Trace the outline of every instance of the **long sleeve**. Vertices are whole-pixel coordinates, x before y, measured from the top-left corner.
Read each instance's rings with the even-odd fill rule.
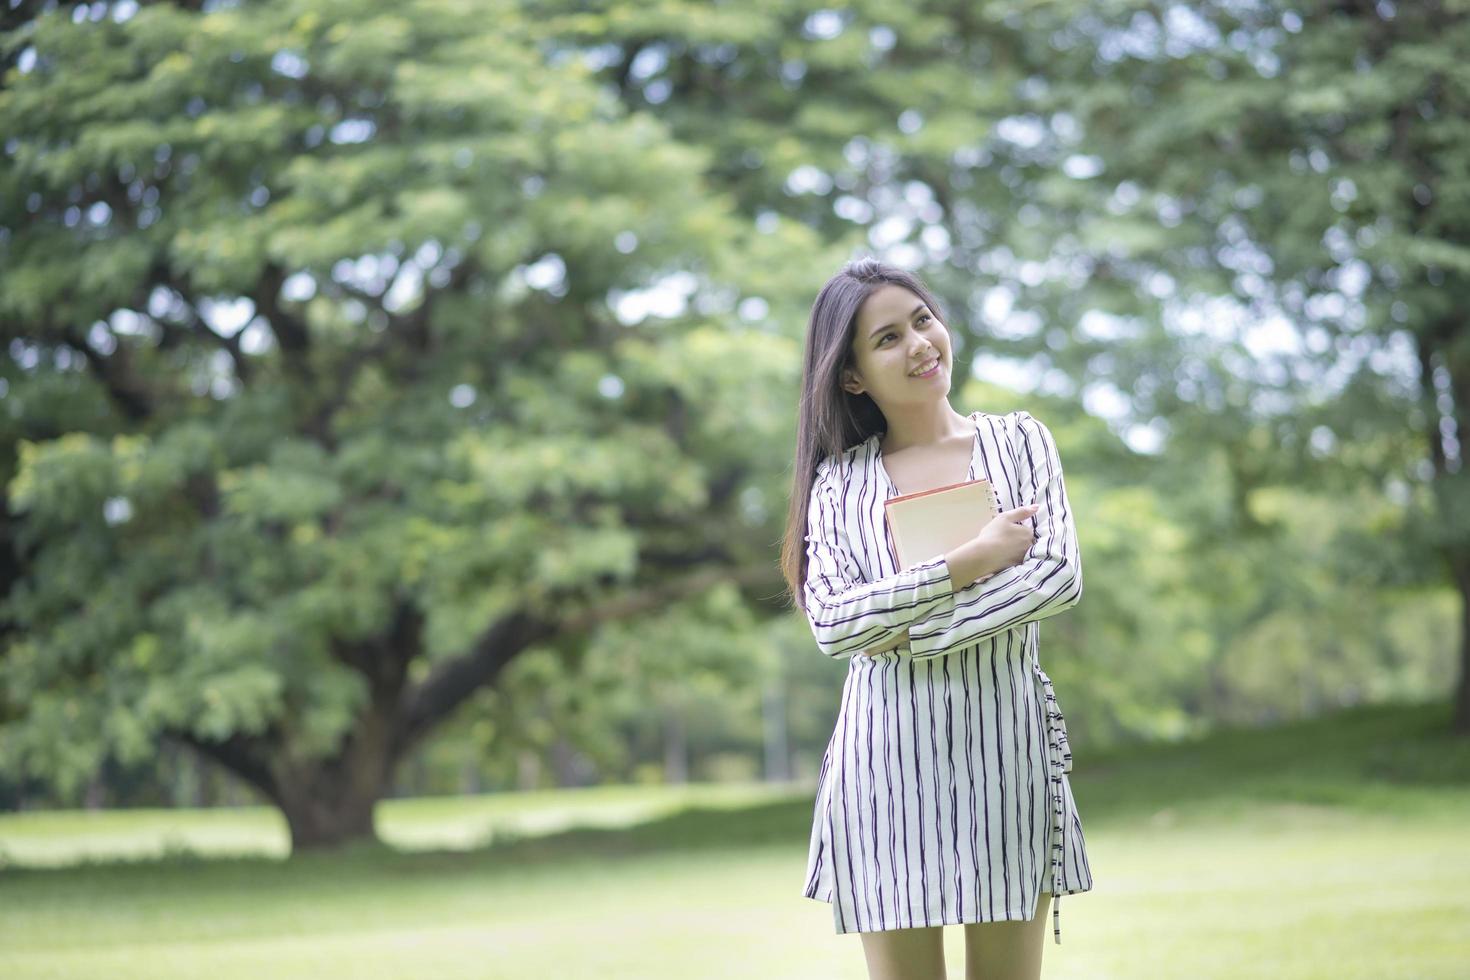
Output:
[[[1037,536],[1024,561],[949,594],[924,620],[915,624],[908,634],[910,653],[917,659],[932,657],[972,644],[1023,623],[1051,617],[1078,603],[1082,593],[1081,564],[1072,510],[1067,499],[1060,460],[1050,430],[1027,412],[1017,411],[1010,441],[1017,467],[1022,504],[1040,503],[1034,518]]]
[[[835,479],[833,457],[825,458],[818,468],[808,504],[807,573],[804,588],[806,614],[820,650],[829,657],[849,657],[864,650],[894,646],[907,640],[909,626],[948,604],[953,605],[953,589],[948,566],[942,555],[871,583],[863,581],[847,541],[845,506],[851,487]]]

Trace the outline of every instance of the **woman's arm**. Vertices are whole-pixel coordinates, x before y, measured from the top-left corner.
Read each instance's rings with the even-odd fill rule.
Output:
[[[809,503],[807,545],[808,566],[804,590],[807,617],[821,652],[835,658],[889,648],[907,640],[910,627],[954,600],[948,565],[942,555],[871,583],[863,581],[849,545],[843,513],[844,495],[852,490],[836,478],[833,459],[828,456],[818,468]]]
[[[966,646],[1021,624],[1050,617],[1078,603],[1082,593],[1082,571],[1072,510],[1067,498],[1060,461],[1052,435],[1046,426],[1023,410],[1015,413],[1012,448],[1016,458],[1022,501],[1040,504],[1035,516],[1036,539],[1025,560],[955,591],[908,631],[909,649],[915,658],[933,657]]]

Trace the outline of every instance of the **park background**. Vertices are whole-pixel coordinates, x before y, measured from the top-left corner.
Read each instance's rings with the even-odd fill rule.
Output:
[[[779,575],[803,332],[815,289],[847,259],[870,253],[920,273],[944,301],[956,347],[953,405],[962,412],[1029,410],[1055,433],[1075,511],[1087,583],[1083,602],[1044,625],[1043,658],[1066,714],[1097,890],[1068,899],[1066,942],[1045,950],[1047,977],[1453,977],[1469,962],[1470,492],[1462,438],[1470,418],[1470,6],[1462,1],[865,3],[450,0],[142,4],[10,2],[0,13],[0,477],[7,492],[0,520],[0,976],[863,977],[859,944],[833,934],[829,907],[800,897],[815,780],[846,665],[820,656]]]

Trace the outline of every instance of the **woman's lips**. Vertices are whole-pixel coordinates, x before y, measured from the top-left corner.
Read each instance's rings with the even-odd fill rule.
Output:
[[[942,364],[942,359],[936,359],[934,365],[930,371],[922,374],[910,375],[912,377],[920,379],[929,379],[935,376],[939,371]]]

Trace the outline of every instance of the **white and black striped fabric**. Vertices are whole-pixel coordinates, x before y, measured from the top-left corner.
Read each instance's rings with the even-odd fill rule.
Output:
[[[1057,451],[1049,429],[1025,411],[1000,416],[972,413],[976,432],[969,477],[991,480],[1003,510],[1038,501],[1035,542],[1023,562],[955,591],[942,555],[900,571],[885,530],[882,505],[898,492],[881,463],[878,434],[819,464],[809,503],[807,614],[820,652],[849,659],[839,714],[820,768],[804,896],[832,904],[837,934],[1032,918],[1042,890],[1053,894],[1054,941],[1060,942],[1059,898],[1093,888],[1082,829],[1068,780],[1072,760],[1062,711],[1038,657],[1039,621],[1075,605],[1083,594],[1080,554]]]

